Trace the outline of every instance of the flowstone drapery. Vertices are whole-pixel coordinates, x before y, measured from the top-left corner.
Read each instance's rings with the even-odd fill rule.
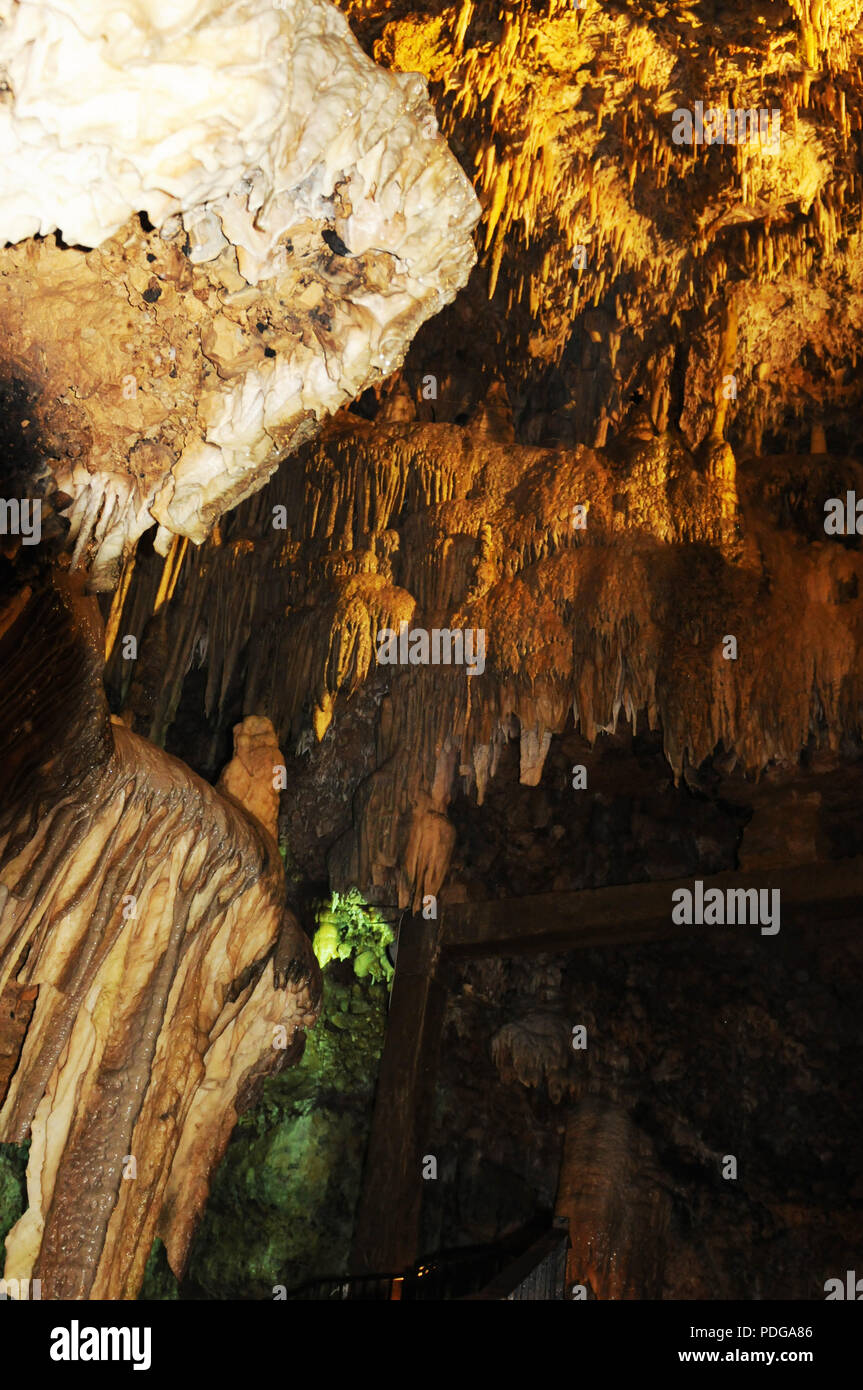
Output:
[[[264,1074],[293,1059],[320,1006],[320,975],[308,940],[286,903],[283,870],[275,842],[238,802],[218,794],[177,761],[109,719],[99,682],[99,624],[91,602],[57,589],[30,600],[0,638],[0,660],[11,701],[5,708],[2,755],[8,778],[0,831],[0,990],[37,997],[0,1115],[0,1140],[17,1143],[29,1135],[28,1209],[7,1240],[6,1277],[41,1279],[46,1298],[134,1297],[155,1235],[161,1235],[175,1270],[182,1270],[192,1230],[238,1112]],[[25,717],[20,696],[30,695]]]

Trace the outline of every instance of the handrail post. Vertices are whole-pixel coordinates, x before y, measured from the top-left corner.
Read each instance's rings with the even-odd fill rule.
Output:
[[[423,1184],[422,1159],[427,1147],[437,1076],[438,1057],[446,999],[445,992],[436,975],[440,945],[438,922],[415,915],[403,922],[399,935],[397,959],[355,1230],[351,1266],[355,1274],[385,1269],[408,1271],[418,1255]]]

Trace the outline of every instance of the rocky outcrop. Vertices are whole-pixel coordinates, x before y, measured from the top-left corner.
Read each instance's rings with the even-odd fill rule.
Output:
[[[35,1002],[0,1113],[0,1140],[17,1143],[29,1136],[28,1209],[7,1238],[6,1277],[42,1279],[46,1298],[134,1298],[156,1233],[162,1237],[175,1272],[182,1270],[193,1228],[237,1116],[263,1075],[295,1059],[320,1004],[320,976],[309,942],[286,905],[283,870],[273,839],[234,801],[224,799],[179,763],[109,718],[98,678],[103,637],[96,610],[63,586],[33,595],[2,633],[0,658],[5,684],[2,756],[7,775],[0,832],[0,989],[9,980]]]
[[[0,7],[0,190],[2,201],[0,248],[0,312],[10,397],[26,396],[26,412],[15,410],[16,443],[46,458],[66,505],[76,563],[86,565],[91,589],[111,589],[143,532],[157,524],[156,549],[165,554],[174,535],[201,542],[221,513],[258,489],[288,452],[314,435],[322,419],[397,368],[415,331],[463,286],[475,258],[471,234],[479,209],[469,183],[440,137],[421,77],[386,73],[362,54],[342,17],[323,0],[274,5],[269,0],[189,1],[153,16],[100,3],[87,9],[7,0]]]

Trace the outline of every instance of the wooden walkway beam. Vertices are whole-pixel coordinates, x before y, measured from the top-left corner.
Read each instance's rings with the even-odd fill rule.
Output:
[[[694,936],[695,932],[757,931],[757,927],[687,926],[672,922],[673,892],[680,888],[693,889],[697,875],[686,879],[641,883],[591,890],[559,892],[508,899],[459,903],[447,906],[443,914],[441,948],[448,956],[506,955],[620,945]],[[859,922],[863,932],[863,857],[747,872],[733,871],[701,877],[705,893],[710,889],[780,889],[780,934],[787,929],[812,928],[824,922]]]
[[[484,956],[634,945],[670,938],[714,939],[725,931],[758,933],[759,926],[679,926],[672,921],[673,893],[678,887],[693,890],[695,878],[451,905],[439,923],[414,916],[402,926],[351,1261],[352,1274],[398,1275],[410,1269],[418,1256],[423,1185],[422,1160],[430,1145],[429,1138],[446,997],[436,972],[440,956]],[[780,933],[829,929],[832,935],[863,931],[863,857],[747,872],[728,872],[701,878],[703,889],[780,889]]]

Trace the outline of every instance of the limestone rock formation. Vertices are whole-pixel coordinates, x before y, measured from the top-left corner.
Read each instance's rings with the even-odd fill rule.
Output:
[[[315,433],[321,419],[397,368],[417,328],[464,285],[475,257],[470,233],[480,211],[468,181],[442,141],[420,77],[385,73],[361,53],[342,17],[323,0],[274,5],[268,0],[192,0],[166,7],[48,5],[40,0],[4,0],[0,13],[0,245],[0,320],[4,341],[6,407],[16,444],[46,459],[66,503],[76,562],[86,563],[91,588],[112,588],[143,531],[158,523],[157,548],[164,553],[173,534],[201,542],[222,512],[261,486],[285,454]]]
[[[863,35],[859,0],[772,1],[610,4],[595,0],[511,0],[497,8],[466,0],[442,8],[404,0],[345,0],[344,7],[368,51],[395,70],[420,71],[428,78],[444,129],[471,172],[485,212],[480,233],[481,270],[451,314],[455,351],[430,334],[412,360],[412,382],[437,371],[441,394],[477,402],[466,381],[493,368],[504,373],[512,396],[523,403],[532,441],[551,443],[573,427],[577,441],[598,445],[625,427],[632,396],[638,392],[658,429],[681,418],[690,448],[709,434],[723,375],[736,378],[726,437],[756,455],[780,433],[797,453],[809,437],[811,411],[830,418],[834,432],[854,433],[863,327],[859,152],[863,114]],[[704,137],[675,143],[683,111],[694,121],[697,103],[707,119]],[[779,141],[760,138],[759,112],[779,113]],[[719,370],[724,322],[730,363]]]
[[[266,829],[274,840],[278,838],[279,772],[284,766],[284,759],[277,742],[271,720],[258,716],[249,716],[234,728],[234,757],[224,770],[219,780],[218,790],[241,803],[260,825]]]
[[[451,424],[368,424],[360,421],[335,431],[223,525],[221,533],[185,560],[172,603],[155,611],[165,570],[158,558],[141,563],[116,623],[139,641],[140,660],[130,664],[116,646],[108,669],[141,733],[162,741],[194,669],[206,667],[205,717],[219,723],[229,692],[239,691],[246,713],[267,709],[284,748],[310,747],[331,729],[335,740],[364,681],[376,691],[374,766],[355,769],[352,824],[328,850],[328,870],[339,888],[361,883],[416,906],[443,884],[454,839],[447,808],[458,791],[468,790],[481,804],[508,738],[520,741],[522,785],[537,785],[552,738],[573,718],[589,741],[624,717],[634,728],[641,710],[661,737],[678,779],[721,747],[728,762],[754,774],[774,759],[794,760],[810,739],[832,749],[859,728],[862,632],[860,551],[829,541],[822,530],[823,492],[863,486],[859,463],[832,463],[828,474],[808,457],[779,457],[742,476],[703,467],[674,434],[653,434],[604,451],[502,444]],[[485,667],[471,676],[465,665],[381,664],[379,633],[405,621],[414,629],[485,632]],[[162,674],[157,701],[145,706],[141,685],[156,665]]]
[[[193,1227],[238,1113],[261,1076],[293,1057],[320,1004],[320,974],[309,942],[285,903],[283,868],[270,835],[181,764],[109,719],[98,680],[101,649],[98,614],[65,588],[32,597],[2,632],[0,659],[9,694],[1,750],[7,774],[0,832],[0,981],[35,1003],[0,1112],[0,1140],[18,1142],[29,1135],[28,1208],[7,1240],[6,1277],[39,1277],[49,1298],[135,1297],[155,1234],[162,1236],[175,1271],[182,1270]],[[32,694],[26,713],[17,697],[26,688]],[[36,632],[40,644],[35,659],[29,643]]]
[[[453,795],[466,787],[481,801],[507,739],[520,740],[522,784],[538,784],[551,741],[571,716],[590,740],[622,717],[658,728],[678,778],[715,751],[754,774],[774,759],[795,759],[810,739],[832,748],[859,729],[859,579],[856,547],[825,542],[823,502],[859,486],[861,205],[857,167],[863,118],[858,5],[702,5],[695,14],[652,3],[629,6],[514,0],[494,13],[470,0],[439,10],[399,0],[345,0],[344,8],[367,52],[399,72],[421,71],[483,204],[479,268],[455,304],[418,334],[407,362],[357,415],[339,417],[297,466],[239,512],[198,552],[127,568],[112,620],[143,643],[142,669],[134,673],[114,646],[111,688],[140,731],[164,741],[192,670],[207,668],[203,716],[220,731],[229,699],[274,721],[281,744],[309,754],[368,683],[376,710],[374,767],[354,777],[353,824],[325,848],[330,880],[415,906],[443,883],[454,837],[446,815]],[[486,633],[484,672],[377,663],[378,631],[400,625]],[[160,643],[172,654],[162,688],[151,701],[144,690]],[[673,134],[699,103],[709,132],[679,144]],[[778,117],[779,144],[761,136],[760,111]]]
[[[352,889],[395,915],[487,898],[843,860],[859,873],[859,761],[863,740],[863,293],[863,0],[425,2],[416,0],[261,0],[0,0],[0,441],[7,494],[42,500],[43,546],[0,532],[0,624],[10,680],[0,841],[0,1138],[33,1135],[29,1209],[9,1241],[9,1273],[36,1272],[72,1296],[134,1295],[155,1232],[179,1270],[232,1124],[266,1070],[294,1059],[317,1009],[318,974],[287,901],[276,840],[308,893]],[[463,974],[460,1044],[439,1097],[463,1178],[423,1199],[455,1239],[463,1195],[508,1174],[474,1229],[489,1239],[553,1208],[556,1179],[573,1234],[571,1277],[610,1299],[686,1288],[717,1297],[671,1230],[682,1209],[715,1209],[710,1239],[730,1256],[717,1288],[734,1293],[736,1246],[716,1231],[772,1191],[763,1248],[805,1195],[825,1245],[850,1219],[820,1220],[854,1165],[812,1154],[806,1191],[767,1172],[786,1161],[778,1094],[795,1092],[794,1164],[819,1113],[802,1101],[828,1079],[830,1125],[844,1135],[854,957],[826,934],[815,963],[786,961],[720,942],[703,963],[684,955],[668,1016],[647,1019],[667,957],[646,946],[626,980],[625,960],[574,963],[566,1007],[527,984],[515,1001],[509,964]],[[737,1106],[754,1173],[744,1199],[715,1185]],[[104,629],[48,582],[49,561],[98,592]],[[736,1014],[741,1075],[725,1077],[723,996],[748,987]],[[686,1057],[695,1056],[718,1098],[687,1095]],[[757,1136],[753,1075],[766,1081],[769,1143]],[[511,1131],[481,1151],[499,1099]],[[788,1238],[784,1287],[807,1294]],[[592,1041],[583,1060],[566,1042],[582,1018]],[[851,521],[829,532],[824,510],[834,505]],[[679,1018],[703,1047],[680,1047]]]
[[[268,720],[244,720],[220,794],[108,713],[99,681],[106,640],[97,609],[70,589],[66,569],[79,570],[89,592],[129,586],[139,537],[156,524],[155,552],[170,556],[160,603],[170,601],[189,540],[201,544],[223,511],[260,488],[284,456],[315,434],[323,418],[395,370],[419,326],[456,295],[475,260],[471,232],[480,210],[469,183],[440,136],[422,77],[386,73],[360,51],[343,17],[321,0],[190,0],[153,6],[0,0],[0,440],[6,461],[0,591],[5,726],[3,811],[0,823],[0,989],[15,1027],[4,1027],[0,1137],[31,1142],[27,1210],[7,1240],[7,1276],[41,1278],[48,1297],[134,1297],[157,1232],[177,1273],[236,1118],[265,1073],[295,1059],[319,1009],[320,975],[308,940],[289,907],[278,846],[276,767],[284,762]],[[20,537],[13,489],[36,513],[33,535]],[[109,620],[107,647],[116,639],[121,605]]]
[[[639,1131],[622,1109],[596,1100],[586,1100],[572,1112],[567,1123],[556,1212],[568,1220],[571,1246],[567,1262],[567,1285],[581,1285],[590,1291],[588,1296],[599,1299],[656,1298],[662,1294],[666,1236],[671,1214],[671,1195],[662,1189],[661,1176],[649,1137]]]

